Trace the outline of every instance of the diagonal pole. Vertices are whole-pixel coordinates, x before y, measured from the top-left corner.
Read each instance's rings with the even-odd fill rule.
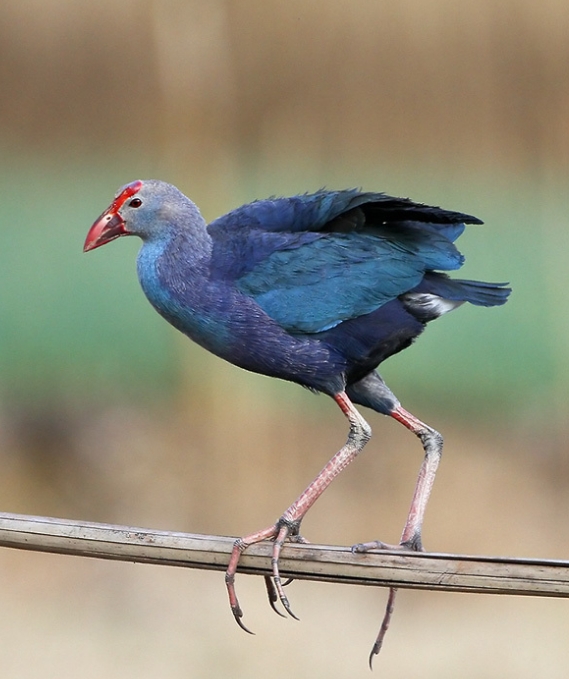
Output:
[[[355,554],[347,547],[286,543],[281,558],[281,574],[288,578],[349,584],[476,593],[526,595],[569,598],[569,561],[522,558],[386,551]],[[234,537],[211,536],[34,516],[0,513],[0,546],[36,551],[136,562],[225,571],[234,542]],[[272,542],[254,544],[244,553],[239,564],[239,572],[265,576],[271,574]]]

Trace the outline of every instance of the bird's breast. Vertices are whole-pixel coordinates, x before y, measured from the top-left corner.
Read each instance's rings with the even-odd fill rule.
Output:
[[[138,259],[138,273],[141,286],[146,296],[156,311],[175,327],[208,350],[219,354],[229,340],[226,324],[224,324],[224,303],[219,291],[212,290],[202,266],[179,261],[172,263],[156,252],[143,248]]]
[[[196,264],[190,267],[173,264],[163,257],[142,252],[138,261],[139,279],[144,292],[155,309],[171,324],[205,349],[234,364],[251,371],[295,381],[322,390],[341,388],[341,375],[345,368],[341,359],[325,345],[315,340],[299,338],[291,335],[265,313],[253,299],[243,294],[229,282],[210,279],[207,268]]]

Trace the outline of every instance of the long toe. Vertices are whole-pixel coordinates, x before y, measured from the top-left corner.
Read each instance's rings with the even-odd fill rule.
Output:
[[[373,669],[373,660],[375,656],[379,654],[387,631],[390,623],[393,612],[397,590],[396,588],[390,588],[384,616],[377,636],[368,659],[370,669]]]
[[[242,553],[250,546],[268,539],[273,539],[279,534],[279,524],[275,525],[257,532],[246,537],[235,540],[229,561],[225,576],[225,580],[231,611],[239,627],[248,633],[253,634],[242,622],[243,613],[238,601],[235,588],[235,577],[239,561]],[[274,603],[271,599],[271,590],[267,584],[267,589],[272,608],[275,608]]]
[[[294,619],[299,620],[292,610],[288,598],[285,594],[280,574],[279,565],[280,554],[283,546],[286,540],[290,539],[291,529],[288,524],[284,523],[280,527],[273,546],[272,565],[273,575],[272,579],[274,588],[278,597],[287,613]],[[294,533],[291,538],[296,541],[303,541],[298,533]],[[271,606],[275,609],[274,605],[271,602]]]
[[[412,547],[401,544],[396,544],[386,543],[379,540],[356,544],[351,547],[352,553],[365,553],[373,551],[380,551],[384,550],[393,551],[397,551],[412,550]]]

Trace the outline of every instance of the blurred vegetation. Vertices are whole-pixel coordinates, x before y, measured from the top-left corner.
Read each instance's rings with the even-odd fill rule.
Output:
[[[569,329],[559,309],[566,279],[564,263],[551,264],[567,244],[563,223],[568,201],[565,186],[569,155],[567,12],[562,2],[546,2],[537,10],[531,3],[433,3],[360,2],[352,12],[341,2],[330,3],[323,13],[318,3],[194,2],[100,2],[96,8],[69,2],[6,2],[0,12],[0,81],[3,89],[0,128],[3,247],[0,253],[1,298],[0,359],[3,393],[37,397],[55,390],[92,393],[100,389],[128,390],[132,396],[180,387],[179,354],[193,355],[147,307],[135,280],[133,260],[137,246],[130,242],[86,258],[80,252],[84,232],[120,184],[139,176],[159,176],[179,183],[210,218],[254,197],[313,189],[322,186],[362,185],[480,215],[489,226],[470,229],[460,243],[468,258],[465,276],[512,281],[515,295],[504,310],[463,309],[431,326],[416,347],[386,364],[385,371],[395,386],[455,409],[482,410],[484,416],[497,407],[511,413],[528,403],[531,409],[568,386],[565,350]]]
[[[330,187],[363,186],[478,215],[487,225],[469,228],[458,244],[467,257],[464,277],[511,282],[514,292],[504,309],[462,308],[432,324],[414,347],[387,361],[381,373],[408,408],[444,432],[448,450],[427,519],[426,542],[432,548],[566,557],[567,529],[569,346],[568,190],[569,148],[569,7],[560,0],[379,1],[119,0],[80,3],[69,0],[4,0],[0,7],[0,303],[0,493],[4,510],[235,534],[255,529],[277,517],[344,439],[347,425],[332,403],[295,387],[244,373],[210,356],[171,329],[147,304],[136,280],[134,239],[126,239],[87,256],[81,252],[86,231],[120,185],[137,178],[158,177],[179,185],[210,219],[254,198]],[[154,676],[149,658],[156,653],[173,658],[168,676],[217,676],[227,670],[244,677],[266,636],[253,647],[233,633],[224,599],[213,604],[202,629],[193,629],[188,658],[184,638],[155,638],[157,609],[167,629],[177,628],[185,614],[177,588],[190,576],[160,575],[165,603],[143,608],[150,585],[129,591],[130,573],[114,565],[92,566],[94,584],[79,565],[56,568],[25,554],[0,561],[3,579],[20,577],[23,593],[40,572],[53,597],[34,608],[59,639],[47,655],[53,676],[85,676],[85,657],[97,657],[92,676]],[[365,455],[316,505],[307,521],[309,538],[347,543],[379,537],[394,541],[406,511],[419,458],[418,443],[387,420],[370,415],[375,435]],[[459,620],[477,640],[474,660],[466,647],[451,663],[448,645],[429,643],[410,608],[396,614],[424,663],[425,676],[566,676],[567,644],[539,652],[566,618],[566,609],[529,609],[530,627],[497,650],[496,639],[520,617],[488,604],[499,633],[487,626],[488,610],[477,627],[460,597],[436,621],[455,636]],[[4,593],[0,608],[11,611],[37,648],[26,666],[29,647],[15,642],[0,652],[6,677],[31,678],[44,663],[46,623],[31,630],[17,595]],[[345,676],[328,636],[330,622],[316,647],[329,649],[303,659],[303,672],[330,677]],[[88,642],[74,637],[65,605],[79,607],[90,586],[102,610],[84,614]],[[293,644],[310,644],[307,615],[297,642],[288,625],[278,626],[280,644],[270,650],[272,660]],[[381,660],[391,677],[412,676],[398,645]],[[117,665],[111,630],[133,652],[129,662]],[[367,637],[349,640],[368,649],[379,606],[365,616]],[[213,589],[207,586],[197,608],[209,608]],[[431,599],[426,596],[418,608],[427,616]],[[342,649],[352,674],[357,660]]]

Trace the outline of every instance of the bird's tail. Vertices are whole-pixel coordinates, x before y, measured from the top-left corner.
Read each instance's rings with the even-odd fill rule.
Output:
[[[406,308],[421,321],[426,322],[434,319],[466,302],[476,305],[486,307],[503,305],[507,300],[511,292],[507,283],[490,283],[486,282],[451,278],[444,274],[435,272],[428,272],[418,287],[400,297]]]
[[[503,305],[507,300],[511,292],[508,283],[496,283],[459,279],[452,279],[444,274],[436,273],[428,273],[425,277],[423,282],[428,286],[430,292],[452,301],[468,302],[480,306],[486,307]]]

